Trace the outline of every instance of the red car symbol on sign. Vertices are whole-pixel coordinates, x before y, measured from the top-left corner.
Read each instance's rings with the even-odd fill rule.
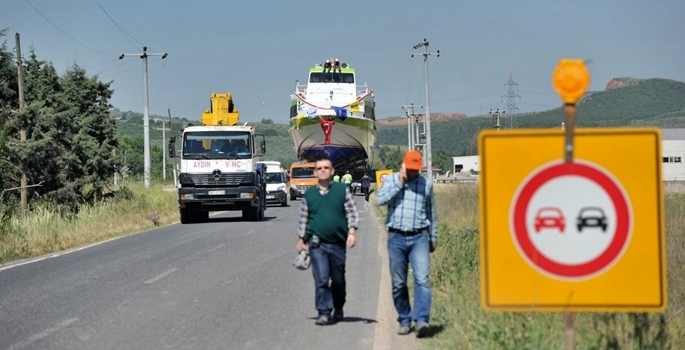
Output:
[[[560,209],[555,207],[543,207],[538,210],[535,219],[535,231],[539,233],[542,228],[557,228],[563,234],[565,227],[565,219]]]

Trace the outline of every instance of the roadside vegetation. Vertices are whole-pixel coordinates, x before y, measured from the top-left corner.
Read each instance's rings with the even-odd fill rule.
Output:
[[[440,239],[438,248],[432,256],[431,279],[434,295],[432,318],[433,337],[422,342],[426,349],[563,349],[565,321],[562,313],[534,313],[484,312],[480,302],[478,188],[469,184],[436,185],[436,203],[439,213],[439,229]],[[665,200],[666,214],[669,303],[666,313],[660,314],[622,313],[613,314],[591,313],[576,314],[575,325],[575,349],[679,349],[685,342],[685,252],[682,248],[685,244],[685,193],[668,193]],[[384,208],[378,208],[379,217],[383,218],[385,214]]]
[[[80,205],[76,212],[66,212],[59,207],[48,203],[35,205],[30,212],[24,216],[4,214],[0,222],[0,264],[15,260],[35,257],[49,253],[71,249],[119,236],[178,221],[177,192],[165,190],[174,186],[154,185],[149,189],[144,188],[142,180],[123,184],[118,190],[116,195],[93,203]]]

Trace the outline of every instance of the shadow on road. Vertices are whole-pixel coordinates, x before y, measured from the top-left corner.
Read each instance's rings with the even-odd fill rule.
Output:
[[[235,217],[210,217],[206,223],[207,224],[223,222],[250,222],[250,221],[243,219],[239,216]],[[260,222],[264,222],[273,220],[277,218],[277,216],[267,216],[265,215],[264,219]]]
[[[373,319],[364,318],[360,317],[353,317],[346,316],[339,322],[349,323],[362,322],[368,324],[373,323],[377,323],[377,321]],[[308,317],[309,320],[315,320],[318,318],[316,317]]]

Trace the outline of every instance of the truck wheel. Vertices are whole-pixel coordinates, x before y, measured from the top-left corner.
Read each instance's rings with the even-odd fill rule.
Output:
[[[193,222],[193,212],[188,208],[184,208],[180,209],[180,220],[182,224],[189,224]]]
[[[248,217],[249,215],[249,221],[259,221],[260,219],[260,212],[263,213],[263,207],[250,207]]]
[[[207,222],[209,218],[209,212],[207,211],[197,211],[199,212],[195,212],[195,221],[198,222]]]

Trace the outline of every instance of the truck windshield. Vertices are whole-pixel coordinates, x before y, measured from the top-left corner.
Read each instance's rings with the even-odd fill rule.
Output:
[[[252,153],[251,151],[250,132],[222,131],[199,131],[197,132],[188,132],[184,134],[183,153],[183,158],[194,159],[228,158],[232,159],[251,158]]]
[[[267,173],[267,177],[266,182],[270,184],[279,183],[283,183],[285,182],[282,173]]]
[[[313,167],[311,168],[296,168],[292,169],[292,172],[291,177],[294,178],[309,178],[314,177],[314,169]]]

